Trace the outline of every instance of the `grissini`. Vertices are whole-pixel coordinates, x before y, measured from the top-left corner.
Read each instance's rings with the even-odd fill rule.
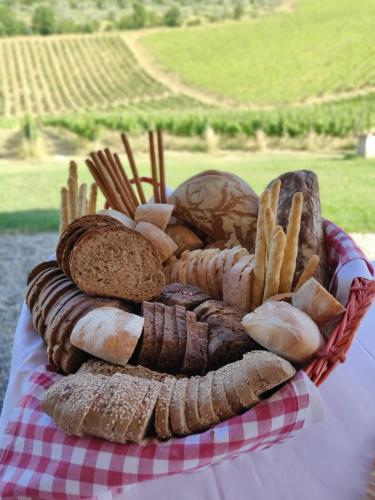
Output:
[[[295,307],[283,301],[267,301],[259,307],[253,312],[243,317],[242,324],[250,337],[268,350],[277,354],[290,361],[303,364],[309,361],[316,352],[324,346],[324,341],[317,325],[309,316]]]
[[[61,199],[60,220],[60,234],[62,234],[68,226],[69,222],[68,203],[68,199],[69,195],[68,190],[66,187],[62,187],[61,190]]]
[[[269,297],[278,293],[281,279],[281,272],[284,254],[286,240],[285,235],[281,227],[277,226],[271,240],[270,251],[269,251],[266,274],[263,301],[267,300]]]
[[[298,241],[300,229],[303,200],[302,193],[299,192],[294,194],[290,211],[286,236],[284,259],[282,263],[282,269],[280,279],[280,293],[289,292],[291,291],[296,266],[296,262],[298,251]]]

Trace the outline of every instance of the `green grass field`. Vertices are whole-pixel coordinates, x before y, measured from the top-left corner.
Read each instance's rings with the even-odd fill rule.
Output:
[[[375,32],[374,28],[375,2],[371,0],[296,0],[293,4],[293,11],[239,23],[190,29],[186,28],[173,31],[156,33],[141,38],[147,49],[156,56],[165,67],[195,86],[211,91],[244,103],[263,104],[278,104],[299,101],[309,97],[361,88],[375,85]]]
[[[331,157],[320,157],[309,155],[276,155],[272,154],[254,155],[243,153],[221,154],[216,156],[198,153],[193,154],[166,152],[167,178],[169,187],[175,187],[186,178],[199,172],[211,168],[229,171],[238,175],[247,180],[259,194],[268,182],[282,172],[300,169],[312,169],[319,175],[323,213],[325,217],[332,220],[350,232],[375,232],[375,199],[374,195],[375,175],[375,161],[359,159],[343,159]],[[66,183],[68,161],[26,162],[0,161],[0,231],[10,231],[14,230],[31,231],[57,230],[59,214],[59,196],[60,186]],[[149,170],[147,157],[137,157],[142,174],[147,174]],[[81,160],[79,175],[81,181],[90,181],[90,177]]]

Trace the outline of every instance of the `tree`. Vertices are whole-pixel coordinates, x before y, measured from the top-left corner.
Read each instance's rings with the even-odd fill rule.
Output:
[[[22,21],[18,20],[14,12],[10,7],[4,6],[0,6],[0,36],[12,36],[21,34],[25,34],[27,31],[25,24]]]
[[[50,7],[41,5],[36,8],[33,13],[32,20],[32,28],[33,32],[38,33],[42,35],[49,35],[55,32],[55,20],[54,11]]]
[[[243,16],[245,11],[244,6],[241,0],[237,0],[234,7],[233,14],[234,19],[238,20]]]
[[[140,1],[135,1],[133,4],[133,27],[136,28],[141,28],[145,26],[146,25],[147,15],[145,8],[142,2]]]
[[[176,6],[172,6],[165,12],[164,19],[164,24],[167,26],[172,27],[176,27],[181,25],[182,21],[182,17],[180,9]]]

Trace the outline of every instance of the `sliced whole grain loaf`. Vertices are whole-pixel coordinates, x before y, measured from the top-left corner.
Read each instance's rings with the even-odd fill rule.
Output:
[[[200,304],[211,298],[200,289],[196,287],[191,285],[187,285],[180,283],[170,283],[164,287],[160,295],[155,298],[155,302],[163,303],[163,304],[171,306],[175,305],[184,306],[186,309],[191,310],[195,308]]]
[[[254,388],[252,387],[250,382],[251,378],[249,378],[246,368],[245,363],[243,359],[232,364],[232,377],[236,393],[240,401],[242,406],[248,408],[259,402],[260,398],[254,393]]]
[[[155,428],[158,438],[163,440],[168,439],[172,437],[172,431],[170,423],[170,407],[172,395],[177,379],[173,377],[170,377],[165,379],[162,385],[156,405],[155,414]]]
[[[61,313],[64,308],[70,301],[76,297],[82,295],[78,288],[75,287],[74,289],[69,289],[63,292],[57,299],[53,305],[50,309],[45,317],[45,324],[46,326],[44,334],[44,338],[48,346],[49,345],[54,345],[56,342],[55,338],[57,333],[56,328],[52,325],[55,325],[55,319],[58,314]]]
[[[143,304],[143,308],[144,326],[143,333],[141,341],[142,341],[140,349],[139,356],[137,361],[141,364],[145,366],[152,366],[154,357],[154,343],[156,334],[155,331],[155,305],[156,304],[144,301]]]
[[[43,307],[45,303],[49,298],[54,296],[54,290],[59,287],[62,282],[66,281],[65,275],[61,274],[60,275],[53,277],[44,287],[41,291],[35,304],[33,308],[32,315],[34,326],[37,332],[40,333],[40,332],[37,326],[40,322],[40,317],[41,319]]]
[[[198,398],[199,384],[201,377],[197,376],[194,376],[187,379],[186,399],[185,404],[185,409],[188,427],[192,433],[199,432],[202,430],[200,414],[199,413],[199,405]]]
[[[204,323],[197,323],[195,314],[187,310],[186,317],[186,322],[187,336],[186,347],[183,364],[181,368],[181,373],[188,375],[204,374],[207,366],[207,332],[208,326]]]
[[[149,385],[146,395],[138,408],[126,430],[126,439],[133,442],[139,443],[143,440],[150,426],[154,416],[155,408],[162,384],[156,381],[148,381]]]
[[[62,271],[57,267],[52,267],[42,271],[30,284],[26,296],[26,302],[28,306],[31,313],[40,293],[43,289],[45,284],[47,284],[51,278],[58,276]]]
[[[166,308],[164,304],[161,304],[155,301],[154,306],[155,316],[154,323],[155,321],[154,340],[154,346],[153,351],[152,364],[149,366],[160,370],[164,370],[164,367],[158,365],[160,356],[163,348],[165,327],[165,312]]]
[[[212,373],[214,374],[212,384],[212,398],[213,408],[216,414],[221,420],[225,420],[232,417],[236,414],[232,409],[228,401],[225,390],[224,381],[224,374],[222,370],[217,370]]]
[[[76,391],[79,393],[83,391],[85,386],[84,384],[91,383],[91,377],[88,378],[85,373],[85,375],[65,377],[57,383],[63,386],[59,393],[59,395],[55,405],[53,409],[53,413],[52,415],[56,423],[59,424],[60,419],[63,412],[69,400]]]
[[[79,288],[87,293],[122,298],[137,302],[151,299],[160,294],[165,280],[160,261],[156,250],[149,241],[135,231],[122,226],[103,226],[79,238],[70,255],[70,269],[73,279]]]
[[[173,306],[163,306],[164,310],[164,329],[163,334],[162,347],[158,358],[157,365],[158,370],[166,371],[168,373],[177,373],[179,366],[178,364],[179,360],[179,348],[178,346],[179,342],[175,312]],[[156,303],[155,307],[161,304]]]
[[[219,369],[220,373],[219,376],[223,376],[223,380],[226,397],[232,411],[237,415],[242,413],[245,408],[241,403],[237,393],[232,374],[233,376],[234,363],[231,363]]]
[[[201,424],[201,429],[207,429],[219,422],[219,419],[214,410],[212,396],[212,392],[213,372],[208,372],[205,376],[201,377],[199,381],[198,396],[198,405]]]
[[[187,337],[186,322],[186,310],[183,306],[178,305],[174,306],[176,323],[178,338],[178,359],[177,363],[178,367],[178,371],[181,371],[185,354],[186,348]]]
[[[50,268],[54,268],[58,266],[58,264],[56,260],[52,260],[50,261],[46,261],[39,264],[34,267],[30,272],[27,277],[27,286],[29,286],[34,279],[44,271]]]
[[[44,392],[41,404],[42,409],[49,415],[52,417],[60,411],[68,398],[75,388],[83,374],[78,377],[70,376],[64,377],[58,382],[52,385]],[[58,408],[55,406],[58,404]]]
[[[172,395],[170,407],[170,418],[172,430],[174,434],[179,436],[188,435],[190,432],[187,422],[186,415],[186,392],[187,388],[188,380],[187,378],[182,378],[177,380]]]

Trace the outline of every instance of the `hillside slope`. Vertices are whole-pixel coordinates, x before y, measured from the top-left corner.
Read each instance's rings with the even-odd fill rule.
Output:
[[[167,31],[146,35],[142,39],[144,45],[166,69],[175,73],[186,82],[213,93],[247,104],[282,104],[305,100],[312,97],[375,86],[375,31],[373,27],[375,15],[375,2],[371,0],[296,0],[293,11],[259,18],[252,21]]]

